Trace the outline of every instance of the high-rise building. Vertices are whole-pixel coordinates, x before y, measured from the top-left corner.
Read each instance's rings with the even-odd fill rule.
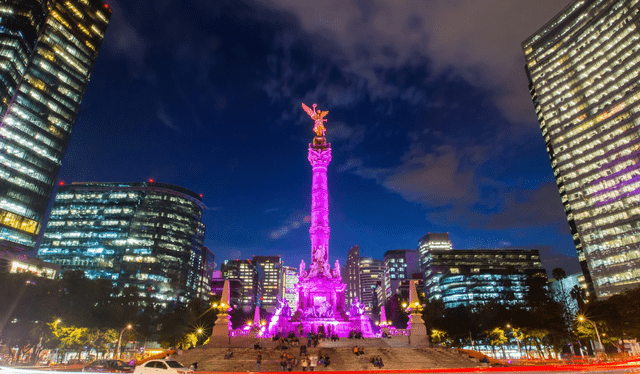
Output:
[[[280,295],[281,291],[282,273],[282,262],[280,256],[276,255],[277,256],[253,256],[252,262],[258,271],[259,289],[257,300],[260,306],[268,311],[273,310],[277,305],[277,299]]]
[[[7,0],[0,3],[0,229],[0,250],[23,251],[33,250],[40,235],[45,214],[82,100],[101,45],[111,14],[110,8],[100,0]]]
[[[224,288],[224,282],[227,281],[229,282],[229,293],[230,305],[235,306],[240,306],[242,298],[243,290],[243,285],[240,279],[236,278],[232,278],[230,279],[224,278],[222,270],[215,270],[212,272],[211,281],[210,292],[212,300],[221,300]],[[221,266],[225,267],[225,263]]]
[[[360,277],[360,301],[366,307],[368,311],[375,306],[375,290],[378,284],[382,284],[385,269],[383,261],[377,259],[365,257],[360,257],[359,265]]]
[[[424,286],[426,297],[430,300],[441,299],[447,309],[462,306],[479,307],[489,302],[499,303],[508,306],[516,306],[525,304],[525,295],[528,290],[528,280],[534,277],[544,277],[546,283],[546,272],[542,267],[539,251],[534,249],[483,249],[461,250],[431,250],[425,263]]]
[[[390,250],[385,253],[383,258],[385,270],[384,275],[384,281],[383,286],[385,290],[385,299],[387,299],[393,295],[397,289],[401,281],[409,279],[413,279],[413,275],[420,272],[420,269],[417,251],[408,249],[398,249],[396,250]]]
[[[452,250],[452,244],[449,238],[448,233],[428,233],[428,234],[419,239],[418,246],[417,250],[419,258],[419,264],[420,268],[423,273],[425,272],[425,265],[428,260],[428,256],[431,250]]]
[[[345,268],[343,278],[346,284],[345,301],[346,306],[349,307],[357,297],[360,301],[362,297],[360,287],[360,259],[359,246],[355,244],[349,251],[347,261]]]
[[[136,287],[141,296],[149,298],[152,303],[163,307],[186,304],[190,299],[209,297],[200,292],[205,226],[202,222],[202,215],[205,208],[200,196],[188,189],[168,184],[153,182],[132,183],[76,183],[59,187],[38,254],[39,259],[60,265],[62,272],[69,270],[83,270],[89,279],[109,279],[118,287]]]
[[[298,301],[298,295],[296,291],[295,286],[298,282],[299,276],[298,269],[294,267],[288,266],[283,266],[282,274],[283,278],[281,290],[281,298],[284,298],[293,312],[297,311]]]
[[[202,254],[202,258],[200,272],[200,283],[198,287],[198,295],[203,295],[203,299],[207,299],[205,295],[211,295],[211,283],[213,278],[213,274],[215,266],[215,254],[207,246],[203,246]]]
[[[585,279],[590,289],[594,289],[597,297],[607,297],[631,287],[640,285],[640,172],[640,141],[637,128],[640,123],[640,79],[640,40],[638,0],[611,0],[589,1],[575,0],[545,25],[522,43],[526,61],[525,69],[529,80],[529,87],[546,147]]]
[[[258,271],[255,265],[249,260],[225,260],[221,267],[222,277],[231,281],[236,280],[241,283],[241,294],[238,299],[238,306],[246,311],[252,310],[256,305],[257,297],[260,293],[260,287],[258,276]]]

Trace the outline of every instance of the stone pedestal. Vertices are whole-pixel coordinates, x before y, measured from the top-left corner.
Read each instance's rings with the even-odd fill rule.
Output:
[[[228,313],[225,312],[217,314],[217,319],[212,329],[212,333],[208,343],[212,346],[227,346],[230,340],[230,329],[231,325]]]
[[[372,326],[371,321],[368,317],[364,315],[359,315],[361,316],[353,317],[350,319],[353,330],[362,332],[363,337],[374,337],[374,334]]]
[[[415,312],[410,315],[409,328],[409,340],[411,346],[420,347],[425,347],[429,345],[429,339],[425,325],[422,316],[419,312]]]

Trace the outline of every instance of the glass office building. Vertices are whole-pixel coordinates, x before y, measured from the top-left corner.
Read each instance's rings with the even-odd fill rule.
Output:
[[[360,302],[367,308],[367,312],[371,310],[377,302],[377,298],[375,292],[377,286],[382,285],[385,267],[383,261],[377,259],[366,257],[360,257],[359,264],[360,296]]]
[[[522,43],[533,102],[586,282],[595,290],[597,297],[606,297],[628,288],[640,285],[640,102],[640,29],[640,2],[636,0],[575,0],[544,26]]]
[[[258,271],[255,265],[249,260],[225,260],[222,265],[221,270],[223,279],[236,282],[240,282],[240,291],[237,300],[232,299],[231,304],[235,306],[236,305],[246,311],[252,310],[256,305],[257,297],[260,293],[260,285],[258,277]]]
[[[280,256],[254,256],[252,261],[258,272],[259,286],[260,294],[258,295],[258,299],[260,306],[270,312],[277,306],[277,299],[281,293],[283,276],[282,278],[283,265]]]
[[[8,0],[0,2],[0,246],[0,250],[25,251],[33,249],[42,229],[42,224],[65,151],[92,71],[111,15],[111,9],[100,0]]]
[[[148,298],[148,302],[164,307],[186,304],[191,299],[208,297],[201,286],[202,268],[204,267],[203,242],[205,235],[205,226],[202,222],[202,215],[205,208],[200,196],[185,188],[163,183],[144,182],[140,183],[76,183],[59,187],[38,254],[38,258],[61,266],[61,270],[82,270],[90,279],[109,279],[120,289],[131,286],[136,288],[142,297]]]
[[[346,283],[345,302],[348,307],[354,302],[356,296],[360,301],[362,298],[360,287],[360,250],[358,244],[349,249],[346,265],[344,271],[343,279]]]
[[[429,300],[439,299],[443,301],[445,308],[453,308],[461,306],[479,307],[487,303],[492,302],[508,306],[524,305],[524,296],[528,290],[527,282],[532,277],[546,277],[546,272],[542,267],[538,250],[532,249],[474,249],[472,250],[434,250],[425,255],[424,287],[426,296]]]
[[[290,307],[293,313],[297,310],[298,302],[298,294],[296,291],[295,286],[298,282],[299,278],[299,273],[297,268],[289,266],[283,266],[282,274],[281,299],[286,300]]]
[[[398,287],[403,280],[413,279],[415,273],[420,273],[418,254],[416,250],[402,249],[392,250],[386,251],[383,258],[385,270],[384,277],[384,282],[383,286],[385,291],[385,300],[388,299],[395,294]]]

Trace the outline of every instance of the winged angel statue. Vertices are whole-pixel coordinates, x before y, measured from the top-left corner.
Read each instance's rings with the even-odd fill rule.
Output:
[[[326,127],[325,129],[324,122],[328,121],[324,117],[330,112],[324,111],[316,110],[317,104],[313,104],[311,108],[306,105],[302,102],[302,107],[305,111],[314,121],[314,125],[313,130],[318,137],[324,137],[326,132]]]

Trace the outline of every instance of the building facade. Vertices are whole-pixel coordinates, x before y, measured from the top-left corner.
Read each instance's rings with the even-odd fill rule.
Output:
[[[51,279],[57,279],[60,274],[60,266],[58,265],[45,262],[36,258],[27,257],[26,255],[9,252],[5,251],[6,252],[0,252],[0,272],[15,273],[28,273],[40,277]]]
[[[258,272],[259,292],[257,296],[258,305],[264,308],[268,311],[272,311],[277,305],[277,298],[281,295],[282,281],[282,262],[280,256],[253,256],[252,262]]]
[[[360,287],[360,250],[358,245],[355,245],[349,250],[346,265],[344,270],[343,279],[346,284],[345,303],[349,307],[357,297],[360,301],[362,297]]]
[[[396,291],[399,285],[403,280],[412,279],[415,273],[420,273],[418,254],[417,250],[403,249],[386,251],[383,258],[384,264],[384,278],[385,300],[392,296]]]
[[[474,249],[470,250],[433,250],[426,257],[426,271],[424,275],[424,286],[426,298],[430,300],[442,300],[446,309],[461,306],[479,307],[489,302],[493,302],[508,306],[524,305],[524,296],[528,290],[528,280],[534,277],[546,277],[546,272],[542,267],[539,251],[534,249]]]
[[[581,1],[571,3],[549,22],[522,43],[530,91],[553,171],[586,282],[594,289],[597,297],[606,297],[640,284],[640,135],[636,127],[640,124],[640,81],[638,77],[640,73],[640,12],[638,0],[611,0]]]
[[[298,295],[296,291],[295,286],[298,282],[299,276],[298,269],[294,267],[288,266],[282,266],[282,275],[283,279],[282,282],[281,295],[281,299],[285,299],[289,305],[293,313],[297,310],[298,301]]]
[[[62,272],[69,270],[82,270],[89,279],[109,279],[120,289],[131,286],[137,288],[140,295],[148,298],[149,302],[162,307],[169,307],[186,304],[190,299],[209,297],[199,292],[203,262],[203,244],[205,232],[202,216],[205,207],[199,195],[184,188],[164,183],[143,182],[139,183],[76,183],[59,187],[51,212],[49,220],[38,254],[39,259],[60,265]]]
[[[427,260],[428,254],[433,250],[452,250],[452,244],[449,238],[448,233],[429,233],[418,240],[418,244],[417,251],[419,258],[419,262],[420,270],[424,273],[426,269],[425,265]]]
[[[377,303],[375,292],[376,287],[382,284],[385,269],[383,261],[377,259],[366,257],[360,257],[359,265],[360,279],[360,302],[370,311]]]
[[[19,251],[33,250],[43,229],[42,225],[73,127],[111,15],[111,9],[100,0],[7,0],[0,3],[0,234],[0,250]]]
[[[258,270],[251,260],[225,260],[221,267],[222,277],[225,279],[231,281],[240,282],[241,286],[238,299],[236,304],[232,302],[232,305],[236,305],[246,311],[250,311],[256,306],[257,298],[260,293],[258,274]]]

